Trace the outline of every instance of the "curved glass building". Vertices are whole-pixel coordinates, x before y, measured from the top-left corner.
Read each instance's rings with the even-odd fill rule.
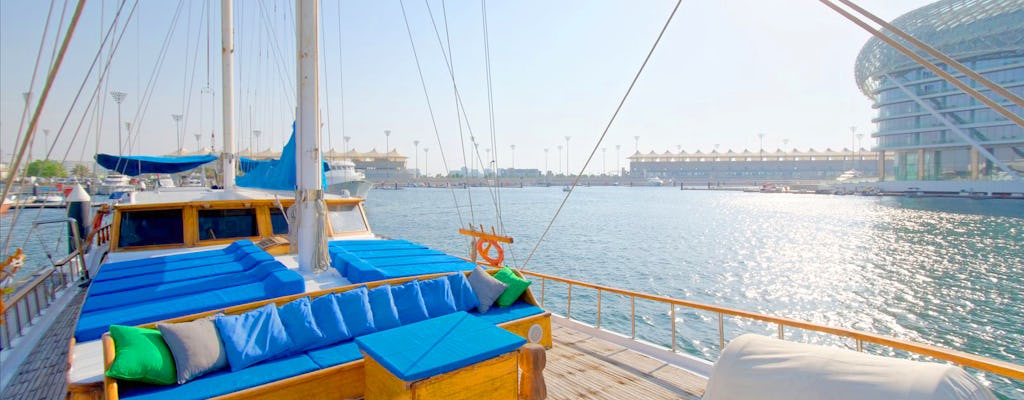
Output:
[[[864,94],[871,98],[878,113],[875,119],[878,159],[893,165],[880,165],[883,181],[968,181],[1009,179],[1015,170],[1017,175],[1024,171],[1024,127],[1019,126],[880,40],[872,37],[865,45],[857,58],[855,69],[857,83]],[[943,0],[907,13],[894,20],[892,24],[954,59],[1018,96],[1024,97],[1024,0]],[[1022,109],[944,64],[938,63],[943,68],[1019,116],[1024,114]],[[993,156],[995,161],[971,145],[970,138]],[[917,52],[927,59],[934,60],[922,51]]]

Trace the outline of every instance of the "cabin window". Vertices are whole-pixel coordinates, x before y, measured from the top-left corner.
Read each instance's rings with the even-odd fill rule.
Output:
[[[129,247],[174,244],[183,244],[183,222],[181,209],[172,209],[170,210],[155,210],[122,212],[118,240],[118,247]]]
[[[255,209],[240,209],[206,210],[202,209],[198,211],[199,240],[207,240],[249,237],[258,236],[258,226]]]
[[[336,233],[349,232],[366,231],[367,229],[363,216],[359,207],[355,205],[329,205],[329,217],[332,229]]]
[[[287,234],[289,230],[288,227],[288,223],[285,215],[280,208],[272,207],[270,210],[270,220],[271,218],[272,231],[274,235],[280,235]]]

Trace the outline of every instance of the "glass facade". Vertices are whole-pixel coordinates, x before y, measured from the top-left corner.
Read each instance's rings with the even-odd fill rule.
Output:
[[[984,155],[985,150],[1016,173],[1024,172],[1024,128],[877,39],[870,39],[858,57],[856,71],[861,90],[873,100],[877,113],[875,131],[872,135],[877,141],[875,150],[894,163],[886,180],[1008,179],[1009,175]],[[893,24],[1018,96],[1024,97],[1024,34],[1024,7],[1020,2],[963,0],[945,0],[917,9],[894,20]],[[944,64],[937,65],[1018,116],[1024,116],[1022,108]],[[983,151],[970,145],[970,140],[978,143]]]

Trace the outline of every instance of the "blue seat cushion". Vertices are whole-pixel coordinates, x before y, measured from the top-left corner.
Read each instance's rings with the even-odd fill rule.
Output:
[[[311,311],[318,327],[324,336],[317,345],[309,348],[321,347],[353,338],[346,324],[341,311],[337,303],[335,294],[326,294],[311,300]]]
[[[492,307],[485,313],[473,312],[472,314],[478,318],[491,324],[495,325],[523,318],[544,313],[543,309],[539,307],[522,301],[519,301],[508,307]]]
[[[222,342],[232,371],[239,371],[253,364],[283,355],[295,348],[294,343],[290,338],[280,317],[276,306],[271,302],[263,306],[239,315],[218,316],[214,322]]]
[[[513,351],[526,343],[525,339],[464,312],[459,312],[355,338],[358,347],[398,378],[408,382],[426,378],[452,371]]]
[[[271,260],[272,256],[256,247],[255,251],[238,253],[175,261],[170,261],[160,258],[152,258],[150,263],[132,267],[107,269],[105,264],[93,280],[102,281],[121,279],[144,275],[158,274],[170,271],[237,262],[249,264],[261,261]]]
[[[391,291],[391,286],[388,284],[384,284],[368,291],[368,295],[373,323],[376,331],[381,331],[400,326],[401,324]]]
[[[240,371],[221,370],[204,376],[181,385],[162,386],[140,385],[133,385],[119,381],[119,398],[124,399],[155,400],[161,399],[176,400],[204,399],[227,394],[311,372],[321,369],[308,355],[299,354],[290,357],[263,362],[248,367]]]
[[[82,308],[82,312],[87,312],[123,306],[125,299],[131,299],[135,302],[146,302],[160,299],[213,290],[255,282],[259,282],[272,272],[287,270],[280,262],[263,262],[248,270],[236,273],[209,276],[183,281],[165,283],[120,291],[102,293],[97,285],[90,287],[89,294]]]
[[[446,276],[458,311],[468,311],[476,308],[479,304],[479,300],[468,281],[464,273],[459,272],[454,274]]]
[[[429,318],[428,314],[421,292],[418,280],[413,280],[403,284],[391,286],[391,292],[400,322],[403,325],[418,322]]]
[[[303,297],[278,307],[278,314],[285,329],[289,340],[291,340],[293,346],[290,350],[291,353],[303,352],[308,349],[319,347],[323,345],[326,337],[318,325],[313,314],[309,297]]]
[[[301,275],[291,270],[274,271],[260,282],[191,294],[173,298],[137,303],[128,298],[124,299],[124,306],[99,310],[81,314],[76,328],[75,337],[78,343],[98,339],[112,324],[135,325],[167,319],[251,302],[304,292],[305,284]]]
[[[362,359],[363,355],[354,341],[350,340],[314,350],[307,351],[307,355],[321,368],[326,368]]]
[[[457,311],[456,304],[447,276],[427,280],[419,281],[419,288],[428,314],[431,318],[449,314]]]
[[[441,263],[425,264],[402,265],[382,267],[377,267],[363,260],[349,266],[347,278],[352,282],[359,283],[427,274],[464,271],[475,268],[475,265],[471,263],[452,257],[454,261]]]
[[[368,297],[368,291],[365,286],[334,294],[337,305],[342,314],[344,321],[350,335],[354,337],[371,333],[376,331],[371,308]]]
[[[241,260],[218,264],[196,265],[185,268],[156,271],[146,274],[93,282],[90,289],[90,294],[102,294],[152,286],[167,283],[183,281],[213,276],[247,271],[264,262],[276,262],[268,253],[251,253]],[[102,267],[99,275],[103,274]]]
[[[226,247],[221,249],[182,253],[163,256],[143,258],[116,262],[111,262],[104,265],[106,269],[113,269],[128,268],[149,265],[155,262],[171,262],[185,260],[206,258],[224,255],[229,255],[241,252],[246,253],[261,251],[254,243],[246,239],[237,241]]]

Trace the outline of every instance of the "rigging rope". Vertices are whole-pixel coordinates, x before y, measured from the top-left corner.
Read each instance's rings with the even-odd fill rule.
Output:
[[[98,50],[77,92],[70,105],[53,142],[55,146],[57,141],[62,135],[71,116],[72,111],[77,104],[102,54],[101,49],[105,47],[114,31],[127,0],[122,0],[116,14],[101,43],[100,50]],[[90,101],[86,104],[83,114],[78,123],[74,134],[63,156],[63,160],[66,160],[72,147],[81,131],[86,116],[92,108],[93,103],[100,91],[102,80],[100,80],[93,91],[90,95]],[[121,41],[124,37],[126,31],[122,30],[117,40],[112,47],[100,76],[106,75],[109,70],[114,55],[119,47]],[[136,1],[130,12],[126,23],[131,21],[135,11],[138,1]],[[54,147],[51,146],[47,155],[48,158]]]
[[[17,171],[24,157],[26,149],[32,138],[34,131],[38,124],[39,118],[47,100],[54,81],[62,63],[68,46],[77,26],[85,4],[85,0],[79,0],[65,36],[57,57],[49,71],[42,92],[27,130],[25,134],[24,140],[11,168],[12,171]],[[16,174],[12,173],[7,179],[0,200],[6,199]],[[10,235],[5,241],[3,252],[6,253]]]
[[[682,0],[678,0],[641,65],[635,74],[629,86],[624,94],[583,166],[578,174],[577,174],[559,206],[535,245],[523,263],[520,269],[525,270],[528,264],[547,235],[564,206],[596,153],[640,77],[665,33],[681,4]]]
[[[472,192],[469,181],[469,164],[470,159],[467,155],[463,126],[462,122],[461,99],[459,95],[458,87],[454,72],[453,49],[450,39],[446,7],[446,0],[442,0],[442,11],[445,30],[445,37],[447,45],[447,53],[446,64],[448,64],[449,72],[451,77],[455,103],[456,118],[458,126],[461,151],[465,172],[463,175],[464,184],[466,189],[467,199],[470,215],[470,225],[476,224]],[[432,24],[439,42],[440,40],[436,25],[427,0],[425,0],[431,19]],[[451,186],[448,182],[448,175],[445,176],[446,185]],[[469,238],[465,238],[468,246],[470,241]],[[452,192],[453,199],[455,199],[454,191]],[[446,55],[442,49],[442,56]],[[458,210],[457,200],[455,205]]]
[[[441,156],[446,175],[450,174],[450,170],[448,166],[443,146],[441,146],[441,140],[430,98],[423,74],[420,62],[409,24],[404,3],[404,0],[399,0],[401,7],[403,18],[414,57],[423,90],[426,100],[430,117],[436,138],[438,142]],[[457,212],[460,226],[465,226],[460,212]],[[454,189],[449,186],[451,191],[454,199],[455,199]],[[454,207],[458,210],[457,199]]]
[[[55,0],[51,0],[42,37],[41,38],[33,70],[29,85],[29,90],[25,93],[24,104],[19,124],[17,137],[15,143],[15,147],[17,147],[17,143],[21,142],[26,135],[23,130],[31,109],[30,101],[36,78],[38,73],[42,55],[49,29],[53,11]],[[22,208],[22,204],[16,204],[13,212],[11,224],[9,225],[10,229],[5,237],[3,246],[0,250],[0,254],[7,254],[9,247],[10,239],[13,234],[13,230],[19,218]],[[0,201],[6,200],[8,193],[8,189],[11,185],[12,180],[9,179],[18,175],[16,167],[11,169]],[[27,167],[24,172],[20,175],[23,180],[27,174]]]

